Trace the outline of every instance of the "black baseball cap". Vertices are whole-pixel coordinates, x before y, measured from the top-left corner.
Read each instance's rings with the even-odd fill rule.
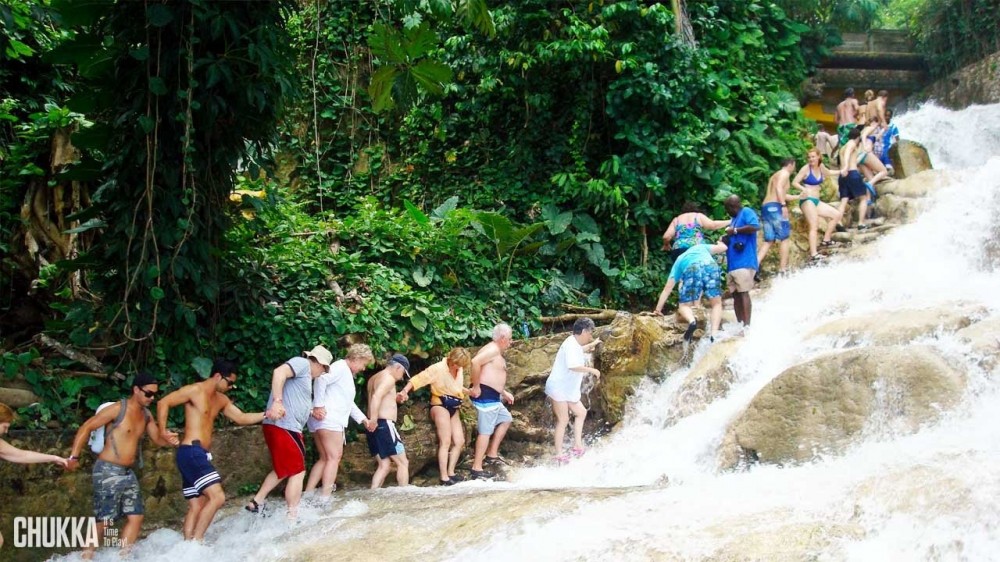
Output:
[[[406,377],[411,376],[409,371],[410,365],[408,359],[403,355],[398,353],[393,355],[389,363],[390,365],[394,363],[398,364],[403,367]]]

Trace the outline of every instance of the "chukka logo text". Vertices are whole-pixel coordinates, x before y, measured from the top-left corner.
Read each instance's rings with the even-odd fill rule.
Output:
[[[121,546],[121,540],[118,536],[118,530],[111,525],[104,526],[103,533],[99,534],[98,520],[93,517],[14,517],[14,548],[95,548],[99,546]]]

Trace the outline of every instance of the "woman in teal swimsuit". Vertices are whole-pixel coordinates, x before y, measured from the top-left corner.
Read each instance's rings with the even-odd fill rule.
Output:
[[[863,129],[861,138],[862,144],[858,154],[858,168],[861,173],[865,177],[865,181],[873,186],[888,177],[888,172],[886,167],[874,153],[874,147],[873,140],[877,135],[881,134],[877,122],[870,124]]]
[[[692,202],[685,202],[681,210],[681,214],[674,218],[663,235],[663,251],[669,250],[672,261],[675,260],[689,248],[704,241],[703,230],[719,230],[728,227],[731,220],[714,220],[699,212],[697,205]]]
[[[815,261],[821,259],[818,249],[818,218],[822,217],[828,220],[822,243],[823,248],[832,245],[831,236],[842,216],[836,208],[820,200],[820,192],[826,176],[836,176],[840,170],[830,170],[822,163],[820,152],[817,148],[812,148],[807,153],[807,164],[802,167],[792,181],[792,186],[796,188],[801,192],[798,196],[800,207],[807,221],[809,228],[809,243],[811,259]],[[796,196],[786,196],[786,200]]]

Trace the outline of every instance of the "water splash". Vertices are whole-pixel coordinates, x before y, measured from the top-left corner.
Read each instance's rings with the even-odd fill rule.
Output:
[[[1000,106],[973,107],[957,113],[929,105],[897,119],[903,137],[924,142],[936,167],[947,170],[916,223],[893,229],[860,262],[840,258],[776,281],[768,294],[754,302],[754,324],[730,359],[732,381],[726,393],[692,414],[679,414],[675,407],[689,369],[668,373],[662,383],[647,382],[638,389],[622,427],[565,467],[540,467],[518,471],[513,482],[500,484],[464,483],[453,487],[351,492],[339,497],[331,509],[304,509],[300,525],[290,525],[280,517],[258,520],[241,513],[220,519],[208,533],[208,546],[184,544],[175,531],[158,530],[136,547],[138,561],[212,558],[213,562],[256,560],[308,560],[332,557],[362,557],[383,560],[439,559],[444,560],[639,560],[989,560],[1000,551],[1000,515],[995,507],[1000,488],[1000,377],[983,369],[968,343],[942,331],[912,342],[932,347],[969,380],[963,405],[915,433],[901,432],[885,420],[873,419],[862,440],[840,455],[789,467],[761,466],[742,472],[719,472],[716,452],[728,426],[764,386],[785,369],[847,345],[845,337],[812,335],[812,329],[835,319],[968,302],[994,317],[1000,310],[1000,275],[988,250],[1000,205]],[[692,349],[695,363],[709,351],[707,341]],[[891,404],[893,389],[885,389],[880,398]],[[117,559],[117,554],[104,552],[100,560]]]

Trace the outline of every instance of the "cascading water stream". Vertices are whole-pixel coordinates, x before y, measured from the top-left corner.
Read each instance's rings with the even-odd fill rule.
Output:
[[[727,393],[692,415],[680,416],[672,409],[688,368],[668,374],[661,384],[647,383],[637,391],[622,427],[568,466],[522,469],[507,483],[469,483],[449,488],[419,488],[350,492],[325,511],[306,509],[296,526],[275,517],[258,521],[239,513],[215,523],[207,546],[182,543],[174,530],[158,530],[135,548],[139,561],[211,558],[215,561],[347,558],[476,560],[503,558],[517,560],[728,560],[986,560],[1000,556],[1000,429],[1000,378],[983,371],[968,344],[943,331],[914,342],[933,347],[969,380],[961,406],[913,434],[897,435],[889,424],[873,423],[865,438],[840,456],[822,456],[809,463],[790,467],[758,466],[739,472],[718,471],[718,448],[727,428],[760,390],[785,369],[847,345],[835,336],[809,336],[813,329],[836,319],[903,309],[950,306],[958,301],[980,305],[992,316],[1000,313],[1000,273],[983,252],[992,242],[1000,208],[1000,104],[953,112],[930,105],[895,119],[903,137],[924,143],[944,185],[923,201],[923,211],[916,222],[891,230],[862,261],[839,259],[776,281],[754,304],[753,325],[729,361],[735,378]],[[708,350],[704,341],[694,348],[694,363]],[[115,560],[118,554],[103,552],[100,559]]]

